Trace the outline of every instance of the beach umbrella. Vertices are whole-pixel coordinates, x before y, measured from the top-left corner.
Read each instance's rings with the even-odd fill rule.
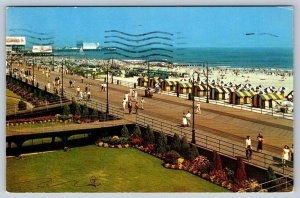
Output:
[[[263,91],[259,91],[258,94],[264,94],[264,92]]]
[[[253,87],[249,90],[254,91],[255,91],[255,89]]]
[[[222,84],[224,84],[224,82],[222,81],[219,82]]]
[[[278,90],[285,90],[287,88],[284,87],[282,87]]]
[[[273,86],[269,87],[274,90],[275,90],[275,87]]]

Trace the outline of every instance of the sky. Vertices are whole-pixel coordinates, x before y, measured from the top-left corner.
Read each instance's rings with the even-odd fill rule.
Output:
[[[7,7],[6,20],[6,36],[20,36],[27,35],[38,37],[37,33],[46,33],[54,37],[55,47],[76,46],[76,42],[80,40],[87,42],[98,42],[103,46],[107,40],[105,31],[113,29],[133,34],[139,34],[154,31],[164,31],[174,34],[172,43],[176,47],[183,45],[186,47],[293,47],[293,7],[276,7],[271,7]],[[246,33],[255,33],[247,36]]]

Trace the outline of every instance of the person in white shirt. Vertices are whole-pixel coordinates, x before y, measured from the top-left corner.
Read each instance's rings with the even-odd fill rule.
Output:
[[[289,160],[290,156],[290,150],[288,146],[286,144],[283,149],[282,156],[282,162],[286,167],[286,160]]]
[[[126,98],[124,98],[122,103],[124,112],[125,113],[127,101]]]
[[[201,114],[200,103],[199,101],[197,104],[197,105],[196,113],[199,114],[197,113]]]
[[[188,113],[186,115],[187,122],[187,126],[190,126],[190,122],[191,114],[188,110]]]
[[[144,105],[145,101],[143,97],[141,100],[141,110],[144,110]]]
[[[250,136],[247,136],[245,143],[246,141],[245,149],[246,147],[246,158],[249,160],[251,160],[252,156],[252,149],[251,140]]]

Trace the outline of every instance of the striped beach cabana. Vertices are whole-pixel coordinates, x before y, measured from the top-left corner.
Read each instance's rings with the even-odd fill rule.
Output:
[[[142,77],[138,78],[138,86],[147,87],[148,85],[148,77],[146,76],[147,77]]]
[[[165,80],[162,82],[162,89],[165,91],[175,91],[175,86],[176,88],[177,81]]]
[[[155,78],[151,78],[150,81],[150,87],[154,88],[156,83],[160,84],[161,85],[163,84],[161,83],[165,80],[158,78],[160,77],[153,77]]]
[[[194,95],[198,97],[205,96],[206,96],[206,87],[203,85],[195,85],[194,94]]]
[[[182,94],[192,93],[192,84],[188,82],[179,82],[176,87],[175,91],[177,94],[177,90],[179,90],[179,93]]]
[[[230,93],[229,102],[229,103],[234,104],[250,104],[251,102],[252,97],[258,94],[256,93],[258,92],[248,91],[239,91],[241,90]]]
[[[225,100],[225,96],[226,92],[224,88],[219,87],[215,87],[211,89],[211,92],[210,99],[215,100]]]
[[[266,107],[270,108],[274,108],[272,107],[276,105],[272,103],[277,100],[281,100],[285,97],[283,95],[275,93],[270,93],[272,94],[260,94],[254,95],[252,99],[253,101],[253,106],[256,107],[265,109]]]
[[[209,88],[208,89],[209,97],[212,98],[212,90],[216,87],[213,85],[209,84],[204,86]]]
[[[225,100],[229,99],[229,101],[232,95],[232,93],[236,92],[235,91],[235,88],[231,87],[223,87],[226,93],[225,96]]]

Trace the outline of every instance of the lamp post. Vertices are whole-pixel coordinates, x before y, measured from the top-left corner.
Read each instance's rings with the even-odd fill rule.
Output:
[[[196,143],[195,134],[195,108],[194,104],[195,102],[194,98],[195,94],[194,95],[195,85],[195,74],[199,75],[198,76],[198,79],[200,79],[200,77],[199,73],[195,71],[196,72],[193,72],[192,90],[192,107],[193,111],[192,112],[193,114],[192,123],[193,121],[192,126],[192,139],[191,143],[195,144]]]
[[[34,87],[35,75],[35,68],[34,70],[35,64],[35,57],[33,57],[33,66],[32,64],[33,70],[33,77],[32,84]]]
[[[208,75],[209,77],[208,70],[208,62],[205,62],[206,68],[206,103],[209,103],[208,88]]]
[[[62,58],[62,63],[61,67],[62,71],[61,70],[62,82],[61,95],[62,98],[64,93],[63,94],[64,91],[64,87],[63,89],[64,83],[64,74],[63,76],[64,71],[63,73],[64,67],[64,61]]]
[[[108,66],[107,64],[106,71],[106,120],[108,118],[109,112],[109,108],[108,93]]]

